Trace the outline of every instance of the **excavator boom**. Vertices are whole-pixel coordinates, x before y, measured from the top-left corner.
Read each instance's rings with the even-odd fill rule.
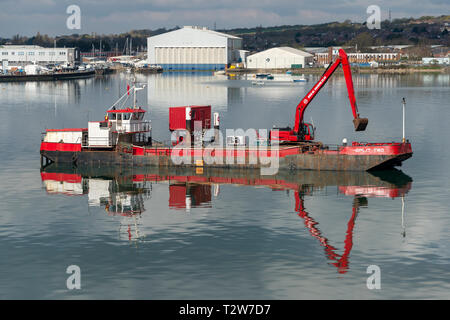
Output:
[[[304,114],[306,109],[310,103],[336,70],[341,64],[343,69],[350,103],[353,115],[353,122],[355,127],[355,131],[364,131],[368,123],[368,118],[360,118],[357,107],[350,67],[347,55],[343,49],[339,49],[339,57],[328,67],[319,80],[301,101],[296,108],[295,123],[293,130],[290,133],[284,132],[279,133],[275,138],[288,137],[288,141],[299,141],[304,140],[302,132],[304,125],[303,118],[304,120]]]
[[[300,102],[297,107],[295,121],[294,132],[299,132],[301,123],[303,123],[304,113],[309,104],[314,98],[320,90],[326,83],[339,66],[341,63],[343,68],[349,99],[354,119],[355,131],[364,131],[368,123],[368,118],[360,118],[359,115],[356,103],[353,84],[350,67],[347,55],[343,49],[339,49],[339,57],[327,69],[316,84]]]
[[[350,67],[349,63],[348,58],[344,50],[340,49],[339,52],[340,57],[344,74],[349,98],[354,118],[353,121],[355,127],[355,131],[363,131],[366,129],[368,122],[368,118],[360,118],[359,115],[356,103],[356,101]]]

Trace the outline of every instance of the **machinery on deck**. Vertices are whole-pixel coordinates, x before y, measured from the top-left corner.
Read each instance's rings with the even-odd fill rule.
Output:
[[[211,106],[193,106],[171,107],[169,111],[169,129],[171,133],[171,144],[166,144],[153,141],[151,134],[151,122],[143,119],[146,110],[137,107],[136,92],[143,88],[128,87],[126,93],[108,110],[104,121],[89,121],[87,128],[45,129],[40,147],[41,165],[44,167],[53,162],[66,163],[73,165],[121,165],[135,167],[151,166],[164,167],[177,167],[190,166],[194,167],[247,168],[273,168],[287,170],[300,170],[361,171],[386,169],[401,165],[403,161],[412,156],[411,143],[403,137],[402,142],[352,142],[349,146],[345,143],[341,146],[330,146],[314,140],[314,126],[303,121],[306,108],[335,71],[342,63],[356,131],[364,131],[368,123],[368,118],[360,118],[357,109],[349,64],[346,53],[340,49],[339,56],[334,63],[329,66],[320,79],[296,107],[295,128],[271,129],[269,140],[264,135],[244,133],[237,135],[227,135],[226,140],[221,137],[219,114],[211,112]],[[134,94],[133,108],[125,107],[126,100],[119,106],[121,100],[128,97],[131,89]],[[223,139],[227,143],[223,147]]]
[[[339,49],[339,57],[328,67],[319,80],[302,100],[301,100],[296,109],[295,124],[293,130],[289,127],[281,128],[273,128],[270,133],[270,140],[279,142],[280,143],[290,143],[305,142],[314,140],[314,133],[315,129],[312,124],[304,122],[304,114],[306,109],[310,103],[336,70],[341,64],[344,72],[350,103],[354,119],[353,122],[355,127],[355,131],[364,131],[368,123],[368,118],[360,118],[357,107],[350,67],[347,55],[343,49]]]

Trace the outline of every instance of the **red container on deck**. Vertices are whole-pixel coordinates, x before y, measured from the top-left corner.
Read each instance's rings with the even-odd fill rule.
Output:
[[[169,130],[172,131],[180,129],[187,129],[187,121],[191,121],[193,127],[195,121],[202,121],[202,129],[211,129],[211,106],[182,106],[180,107],[169,107]]]

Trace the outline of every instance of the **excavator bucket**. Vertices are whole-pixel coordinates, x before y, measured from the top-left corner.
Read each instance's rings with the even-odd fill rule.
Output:
[[[368,122],[368,118],[359,118],[359,117],[353,120],[353,122],[355,127],[355,131],[364,131],[366,129]]]

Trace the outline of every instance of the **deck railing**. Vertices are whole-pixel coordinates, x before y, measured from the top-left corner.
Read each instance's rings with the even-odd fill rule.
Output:
[[[111,141],[110,141],[109,137],[90,137],[87,139],[83,139],[82,143],[82,147],[112,147]]]

